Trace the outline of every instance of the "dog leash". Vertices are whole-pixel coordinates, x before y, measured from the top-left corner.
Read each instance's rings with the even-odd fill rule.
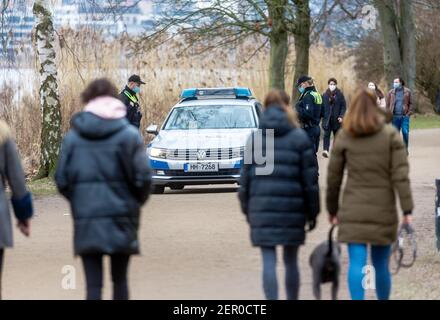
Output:
[[[395,269],[391,274],[397,274],[401,268],[410,268],[414,264],[417,257],[417,246],[414,228],[408,224],[403,224],[400,229],[398,235],[397,241],[393,244],[391,258],[390,260],[393,259],[395,264]],[[410,255],[405,255],[405,252],[408,247],[411,253]],[[409,256],[409,262],[404,260],[404,258]]]

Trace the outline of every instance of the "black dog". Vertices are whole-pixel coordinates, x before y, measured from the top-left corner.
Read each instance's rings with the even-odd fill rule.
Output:
[[[313,276],[313,294],[317,300],[321,300],[321,284],[331,282],[332,284],[332,293],[331,291],[332,300],[337,300],[337,296],[339,285],[340,263],[340,259],[341,249],[338,243],[332,240],[332,236],[335,226],[332,226],[330,230],[328,240],[317,246],[313,251],[310,257],[310,264],[312,268]]]

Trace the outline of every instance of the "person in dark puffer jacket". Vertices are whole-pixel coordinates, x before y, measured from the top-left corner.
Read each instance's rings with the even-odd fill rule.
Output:
[[[64,138],[61,155],[56,173],[56,182],[59,190],[70,202],[74,223],[74,253],[81,256],[85,271],[87,286],[87,299],[101,299],[102,279],[102,255],[110,255],[114,299],[128,299],[127,269],[130,255],[139,253],[138,231],[141,205],[145,203],[149,195],[151,176],[143,140],[136,128],[130,125],[126,118],[126,108],[118,98],[117,90],[107,79],[100,79],[93,82],[86,88],[81,97],[85,107],[84,111],[75,115],[72,120],[72,128]]]
[[[25,181],[25,177],[17,149],[11,134],[9,128],[5,122],[0,121],[0,300],[1,298],[1,289],[2,269],[4,252],[5,248],[13,247],[12,225],[12,221],[9,210],[9,205],[5,190],[5,182],[7,182],[12,193],[11,201],[14,213],[18,221],[17,225],[20,231],[26,236],[30,236],[30,220],[33,215],[33,207],[31,195],[26,186]]]
[[[295,113],[289,105],[289,96],[283,91],[271,91],[265,99],[265,109],[260,122],[259,130],[263,135],[262,150],[254,150],[259,145],[254,142],[256,136],[251,136],[246,147],[246,152],[252,152],[256,155],[261,154],[265,147],[267,129],[274,129],[274,150],[266,150],[266,152],[273,152],[274,166],[272,173],[265,175],[257,174],[258,166],[253,158],[251,164],[246,160],[243,166],[240,180],[239,197],[242,209],[250,226],[252,244],[261,248],[263,259],[263,285],[266,298],[272,300],[278,299],[278,286],[276,276],[276,246],[283,246],[284,263],[286,268],[286,290],[288,299],[297,299],[299,290],[299,273],[297,263],[298,248],[305,242],[305,226],[307,222],[311,231],[315,227],[317,216],[320,210],[319,189],[318,182],[316,178],[318,169],[315,159],[315,150],[311,141],[305,132],[297,126]]]

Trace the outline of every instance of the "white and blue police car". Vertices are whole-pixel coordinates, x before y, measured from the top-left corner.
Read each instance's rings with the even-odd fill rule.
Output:
[[[148,146],[147,151],[151,167],[153,171],[153,181],[154,193],[163,193],[166,187],[176,190],[182,189],[187,185],[228,184],[234,184],[238,182],[244,153],[244,148],[249,135],[258,128],[259,117],[262,111],[262,105],[253,97],[250,88],[195,88],[182,90],[181,99],[170,111],[160,129],[157,125],[150,125],[147,129],[148,133],[155,135],[155,137]]]

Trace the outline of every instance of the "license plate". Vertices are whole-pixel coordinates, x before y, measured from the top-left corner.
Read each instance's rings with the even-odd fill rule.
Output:
[[[188,163],[184,165],[184,171],[187,172],[217,172],[218,170],[218,163],[213,162],[209,162],[207,163]]]

